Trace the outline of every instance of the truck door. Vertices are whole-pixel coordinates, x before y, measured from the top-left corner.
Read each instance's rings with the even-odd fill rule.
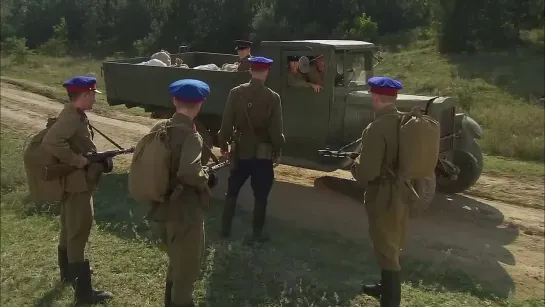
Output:
[[[328,136],[329,119],[330,111],[330,103],[333,87],[326,84],[317,94],[312,88],[301,88],[288,86],[287,80],[289,69],[288,56],[315,56],[323,54],[326,62],[325,68],[329,67],[328,62],[330,58],[326,50],[322,52],[319,50],[305,50],[298,51],[286,51],[282,53],[281,62],[283,69],[281,76],[281,93],[283,113],[284,131],[286,139],[286,148],[284,154],[292,156],[295,154],[299,157],[307,156],[315,158],[317,150],[323,148],[326,144]]]

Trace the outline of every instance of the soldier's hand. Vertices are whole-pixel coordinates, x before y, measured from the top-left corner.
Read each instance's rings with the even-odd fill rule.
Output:
[[[317,84],[313,84],[311,85],[314,90],[316,93],[320,92],[320,91],[322,88],[323,87]]]
[[[274,157],[273,157],[272,161],[273,163],[273,167],[277,167],[280,163],[280,157],[278,156]]]
[[[227,160],[228,159],[230,158],[230,152],[226,150],[221,149],[220,152],[222,157]]]
[[[85,157],[84,156],[80,156],[80,158],[76,166],[79,169],[83,169],[85,166],[89,164],[89,160]]]

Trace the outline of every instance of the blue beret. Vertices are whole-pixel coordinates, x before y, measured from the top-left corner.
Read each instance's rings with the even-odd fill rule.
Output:
[[[97,93],[102,93],[96,89],[96,83],[97,81],[95,77],[85,76],[76,76],[74,77],[69,79],[63,83],[63,87],[65,87],[69,93],[70,92],[74,93],[77,92],[82,92],[93,91]]]
[[[394,89],[398,90],[403,88],[403,84],[399,81],[388,77],[373,77],[368,80],[368,85],[373,88],[381,88]]]
[[[269,65],[273,63],[273,60],[265,57],[256,56],[258,57],[250,57],[248,60],[249,62],[254,63],[267,64]]]
[[[210,93],[210,89],[209,85],[202,81],[193,79],[184,79],[173,82],[169,87],[169,93],[174,97],[184,102],[200,102],[206,99]]]

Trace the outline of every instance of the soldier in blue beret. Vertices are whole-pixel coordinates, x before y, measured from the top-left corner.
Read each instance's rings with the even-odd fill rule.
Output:
[[[375,284],[362,286],[364,293],[380,299],[380,306],[400,306],[401,296],[400,266],[399,259],[408,220],[408,204],[410,200],[410,191],[403,185],[396,184],[391,172],[383,173],[385,169],[395,172],[398,155],[399,114],[395,104],[397,97],[398,90],[403,88],[403,84],[399,81],[388,77],[373,77],[368,80],[373,107],[375,112],[375,120],[365,128],[362,134],[362,145],[360,155],[355,162],[353,171],[357,181],[367,186],[364,199],[369,221],[369,232],[378,262],[381,268],[381,281]],[[391,208],[389,211],[382,208]]]
[[[278,164],[284,144],[283,126],[281,100],[277,93],[265,85],[266,79],[273,60],[263,57],[253,57],[248,60],[251,64],[250,73],[252,77],[250,81],[235,87],[231,90],[228,96],[218,137],[221,151],[224,156],[233,160],[232,170],[229,178],[222,220],[222,236],[226,238],[230,236],[231,225],[239,192],[247,179],[251,177],[251,186],[254,193],[255,201],[253,216],[253,232],[251,237],[246,239],[247,243],[262,242],[268,240],[269,236],[263,232],[269,195],[274,179],[273,166]]]
[[[173,187],[166,193],[171,196],[165,203],[156,203],[148,214],[149,218],[157,222],[161,239],[166,246],[169,263],[166,280],[164,302],[165,306],[178,307],[194,307],[192,294],[194,289],[194,284],[200,276],[200,270],[204,255],[205,244],[204,221],[204,210],[209,207],[211,193],[208,184],[209,177],[201,165],[201,157],[203,149],[203,141],[195,126],[194,121],[200,111],[202,105],[210,93],[210,86],[203,81],[192,79],[185,79],[173,82],[168,89],[176,110],[172,118],[160,121],[151,129],[151,133],[161,131],[165,126],[169,126],[167,144],[171,150],[169,187]],[[145,163],[155,164],[157,168],[164,167],[164,163],[150,156],[150,160]]]
[[[105,168],[102,163],[90,163],[83,155],[98,150],[93,140],[94,135],[85,111],[91,110],[95,101],[95,93],[100,93],[96,87],[96,78],[85,76],[76,76],[64,82],[63,86],[67,92],[70,102],[66,104],[55,121],[46,132],[40,145],[44,153],[44,159],[46,155],[53,157],[62,163],[73,166],[76,170],[63,178],[50,181],[48,192],[56,195],[60,190],[61,212],[61,223],[58,250],[58,261],[60,270],[61,280],[72,284],[75,289],[75,300],[80,303],[97,303],[102,302],[112,297],[110,292],[97,290],[92,287],[90,262],[85,257],[85,247],[88,241],[93,222],[93,208],[92,195]],[[53,183],[58,182],[58,187]]]

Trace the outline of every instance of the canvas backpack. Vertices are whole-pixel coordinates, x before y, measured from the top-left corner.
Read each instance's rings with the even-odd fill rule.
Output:
[[[168,196],[172,154],[170,147],[169,132],[170,128],[177,127],[193,132],[191,128],[184,124],[176,125],[172,125],[170,120],[165,120],[157,131],[154,131],[147,134],[137,143],[133,155],[128,177],[128,186],[129,194],[137,201],[150,204],[159,203],[164,203],[170,196]],[[206,144],[205,149],[209,150]]]
[[[128,177],[128,187],[129,193],[135,200],[146,203],[163,202],[167,199],[167,193],[169,186],[169,181],[171,161],[171,153],[168,136],[168,126],[171,120],[166,120],[158,130],[150,132],[143,137],[137,144],[133,154]]]
[[[57,201],[62,199],[64,191],[64,185],[63,178],[59,178],[51,180],[44,180],[44,174],[45,166],[51,164],[55,164],[60,162],[54,156],[44,151],[41,146],[42,141],[51,126],[55,123],[57,119],[56,116],[48,119],[46,126],[47,127],[31,137],[29,143],[25,145],[23,156],[23,161],[31,200],[36,201]]]
[[[439,122],[427,115],[421,113],[420,108],[413,108],[411,112],[400,112],[399,126],[398,161],[397,175],[403,180],[415,180],[424,179],[430,176],[434,173],[439,156],[440,136],[440,126]]]

